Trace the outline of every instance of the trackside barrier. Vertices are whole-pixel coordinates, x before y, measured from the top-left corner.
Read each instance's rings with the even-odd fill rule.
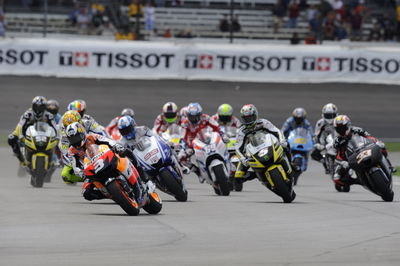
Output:
[[[84,40],[36,39],[2,39],[0,43],[0,75],[31,75],[86,78],[156,79],[190,79],[256,82],[299,82],[303,83],[338,82],[400,84],[400,48],[390,47],[370,47],[358,48],[342,46],[268,45],[238,44],[234,45],[220,44],[177,44],[161,42],[98,41]]]

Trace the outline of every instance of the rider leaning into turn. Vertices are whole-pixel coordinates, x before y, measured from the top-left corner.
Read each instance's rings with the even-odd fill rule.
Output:
[[[8,137],[8,143],[11,147],[14,153],[20,162],[22,166],[26,166],[27,163],[21,151],[19,141],[24,137],[29,126],[33,125],[38,122],[45,122],[49,124],[55,131],[58,137],[57,125],[52,114],[46,110],[47,105],[47,101],[45,97],[41,96],[36,96],[32,102],[32,107],[25,111],[21,117],[15,129]]]
[[[99,145],[103,144],[108,146],[112,150],[119,155],[124,154],[125,150],[121,145],[117,143],[113,140],[97,134],[87,134],[83,126],[79,122],[75,122],[66,127],[66,134],[71,146],[69,147],[68,152],[68,158],[72,168],[75,174],[85,180],[84,165],[83,159],[84,160],[86,153],[86,148],[91,144],[95,144]],[[101,191],[97,190],[92,182],[86,180],[82,188],[82,194],[85,199],[90,201],[96,199],[101,199],[106,198]],[[133,173],[130,167],[127,167],[121,174],[125,176],[128,180]]]
[[[168,130],[170,126],[175,124],[176,125],[180,126],[181,122],[181,117],[179,113],[178,112],[178,106],[173,102],[168,102],[164,104],[162,109],[162,113],[158,115],[154,123],[153,131],[154,129],[157,134],[160,134]]]
[[[118,120],[122,117],[126,115],[131,117],[134,118],[134,114],[135,114],[133,109],[129,108],[124,108],[121,113],[121,115],[114,118],[113,118],[107,126],[106,129],[107,133],[111,136],[112,132],[115,128],[118,128]]]
[[[382,153],[386,158],[389,164],[392,171],[395,171],[387,157],[388,155],[387,151],[383,142],[378,140],[372,136],[366,131],[359,127],[352,126],[349,117],[345,115],[338,115],[334,120],[334,127],[338,135],[334,142],[334,147],[338,153],[336,158],[338,163],[335,169],[333,177],[333,181],[338,184],[343,185],[342,179],[350,168],[347,161],[348,159],[346,155],[347,145],[353,134],[361,136],[370,139],[375,143],[382,149]]]
[[[240,162],[235,173],[235,177],[237,181],[244,181],[256,178],[256,176],[254,172],[249,173],[249,177],[245,177],[249,168],[246,157],[244,154],[248,135],[255,132],[260,130],[264,130],[273,135],[277,138],[284,149],[286,155],[282,164],[287,174],[291,178],[293,173],[290,161],[290,153],[287,141],[281,131],[269,121],[265,119],[258,119],[258,112],[256,108],[253,104],[243,105],[240,114],[242,125],[238,130],[237,139],[236,152]]]

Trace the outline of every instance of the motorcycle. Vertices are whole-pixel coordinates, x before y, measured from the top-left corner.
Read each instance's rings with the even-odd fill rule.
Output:
[[[120,133],[118,128],[116,127],[114,127],[109,133],[110,137],[114,140],[118,141],[121,140],[122,137]]]
[[[294,185],[296,185],[299,177],[302,172],[306,171],[308,163],[308,156],[313,147],[313,143],[312,136],[305,128],[300,128],[300,127],[293,130],[289,133],[288,140],[290,147],[292,158],[292,165],[296,168],[301,170],[297,171],[294,171]]]
[[[134,152],[140,164],[152,179],[160,190],[175,197],[179,201],[187,201],[188,193],[184,184],[182,172],[178,165],[175,155],[171,149],[161,138],[154,136],[146,137],[145,135],[139,142]]]
[[[146,189],[140,178],[138,173],[134,166],[129,163],[128,159],[119,156],[109,149],[107,145],[102,145],[90,144],[87,148],[84,163],[84,171],[87,178],[92,181],[95,187],[102,192],[104,196],[111,199],[118,204],[129,215],[135,216],[139,214],[141,207],[149,214],[156,214],[160,212],[162,208],[162,202],[160,198],[153,188]],[[131,169],[127,171],[134,173],[128,180],[120,173],[131,165]]]
[[[206,182],[212,186],[216,194],[226,196],[230,195],[229,178],[229,156],[227,148],[220,135],[216,132],[200,132],[196,138],[192,142],[194,151],[194,155],[197,166],[199,169],[200,175]]]
[[[165,132],[161,133],[160,137],[166,142],[175,153],[176,154],[178,154],[181,148],[180,143],[180,128],[178,125],[174,124],[172,124]]]
[[[237,133],[237,128],[231,127],[221,127],[221,131],[225,133],[225,134],[229,139],[229,143],[226,144],[229,155],[230,168],[229,179],[230,191],[234,190],[238,192],[242,191],[243,187],[243,183],[236,182],[236,180],[234,177],[237,167],[240,161],[236,154],[236,145],[237,141],[236,137]]]
[[[52,175],[56,168],[53,157],[55,150],[59,140],[54,129],[46,123],[42,122],[38,122],[27,128],[25,135],[22,140],[24,148],[25,157],[28,163],[27,170],[30,175],[31,175],[30,182],[33,187],[43,187],[43,182],[50,182]]]
[[[248,165],[254,170],[260,182],[261,182],[270,190],[282,198],[285,203],[289,203],[293,201],[296,195],[293,189],[293,184],[291,179],[287,177],[287,174],[283,167],[282,162],[284,159],[284,150],[279,141],[275,136],[263,130],[260,130],[248,135],[248,139],[245,150],[245,155],[248,161]]]
[[[336,135],[335,131],[332,131],[326,136],[325,141],[325,146],[322,152],[321,153],[323,157],[324,162],[324,166],[327,171],[326,171],[329,175],[333,176],[335,167],[336,150],[334,148],[334,141],[336,137]]]
[[[349,141],[346,151],[346,155],[348,159],[349,167],[354,170],[360,182],[363,187],[380,196],[385,201],[389,202],[393,201],[394,195],[392,188],[392,173],[390,165],[385,156],[383,156],[381,147],[379,146],[370,139],[357,135],[353,135]]]

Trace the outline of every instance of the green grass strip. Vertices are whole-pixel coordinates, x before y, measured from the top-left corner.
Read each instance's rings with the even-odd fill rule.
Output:
[[[396,166],[397,172],[393,174],[395,175],[398,176],[400,176],[400,166]]]
[[[6,135],[0,135],[0,147],[3,147],[8,146],[8,140],[7,142],[8,136]]]
[[[385,145],[389,152],[399,152],[400,150],[400,142],[385,142]]]

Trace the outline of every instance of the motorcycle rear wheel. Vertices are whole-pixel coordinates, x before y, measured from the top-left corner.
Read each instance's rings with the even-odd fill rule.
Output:
[[[187,201],[188,196],[188,192],[184,189],[183,185],[178,183],[178,182],[173,175],[168,169],[165,169],[159,173],[162,181],[169,192],[173,194],[176,200],[183,202]]]
[[[217,184],[218,182],[219,190],[220,194],[218,194],[217,190],[218,189],[214,188],[215,192],[219,195],[228,196],[230,194],[230,190],[228,181],[228,177],[227,177],[223,168],[223,165],[218,165],[214,167],[213,166],[212,171],[214,172],[216,179]]]
[[[130,198],[125,191],[119,182],[120,181],[114,181],[109,184],[108,183],[107,189],[111,196],[111,197],[128,215],[132,216],[136,216],[139,214],[140,210],[139,206],[136,200]]]
[[[300,157],[293,159],[293,166],[296,166],[301,169],[302,165],[302,158],[298,158]],[[299,171],[294,170],[294,185],[297,185],[298,179],[301,173],[301,170]]]
[[[376,171],[370,176],[370,180],[373,184],[374,187],[378,193],[380,193],[381,198],[385,201],[388,202],[392,202],[394,197],[394,193],[392,189],[391,190],[389,186],[385,181],[386,177],[382,176],[382,172],[380,171]]]

